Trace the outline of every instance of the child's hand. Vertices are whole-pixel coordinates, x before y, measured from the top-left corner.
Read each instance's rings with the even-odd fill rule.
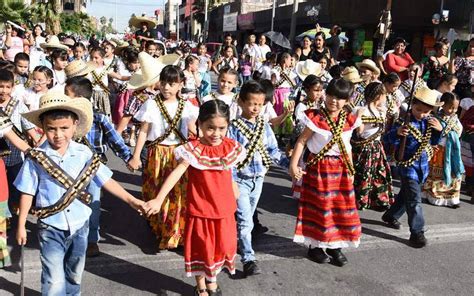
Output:
[[[130,200],[129,205],[140,213],[140,215],[143,215],[145,211],[144,212],[143,206],[145,203],[145,202],[136,198]]]
[[[298,167],[290,167],[289,171],[290,175],[293,179],[295,179],[299,181],[303,176],[303,175],[307,173],[300,167],[296,166]]]
[[[142,167],[142,163],[141,163],[140,159],[136,159],[135,157],[132,157],[127,164],[127,167],[133,172],[134,170],[138,170]]]
[[[438,131],[441,131],[443,128],[439,121],[436,118],[432,117],[428,120],[428,122],[429,126]]]
[[[16,236],[17,243],[20,245],[26,245],[27,241],[27,235],[25,226],[18,226]]]
[[[404,137],[408,136],[409,132],[409,131],[408,127],[404,126],[402,126],[397,129],[397,134],[400,136]]]
[[[295,102],[293,100],[289,100],[284,109],[285,115],[291,114],[294,110],[295,106]]]
[[[161,209],[161,202],[157,199],[156,198],[154,199],[149,201],[143,204],[142,209],[143,207],[144,214],[148,217],[159,213]]]

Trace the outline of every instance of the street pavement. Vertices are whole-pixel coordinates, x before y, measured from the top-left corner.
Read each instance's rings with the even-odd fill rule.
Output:
[[[238,262],[236,275],[232,276],[224,272],[219,275],[218,280],[225,295],[471,295],[474,290],[474,206],[464,194],[459,210],[423,204],[426,222],[429,245],[422,249],[413,249],[407,245],[409,234],[406,218],[400,219],[404,227],[398,231],[384,226],[380,220],[381,212],[365,211],[360,213],[363,229],[360,248],[345,250],[350,264],[341,268],[330,264],[319,265],[306,258],[307,249],[292,242],[292,238],[297,210],[297,201],[289,198],[291,194],[291,184],[287,172],[273,167],[267,176],[258,210],[263,224],[269,227],[270,231],[254,241],[256,255],[263,274],[245,279],[242,275],[242,265]],[[156,252],[155,241],[144,219],[122,202],[105,193],[102,201],[100,257],[87,259],[82,285],[82,295],[193,295],[194,279],[185,277],[183,256],[179,253],[171,251]],[[32,217],[27,226],[29,230],[28,242],[25,253],[25,277],[26,295],[40,295],[40,279],[41,269],[34,220]],[[0,295],[19,295],[20,284],[19,259],[19,249],[14,242],[14,232],[10,230],[8,242],[12,249],[14,266],[6,270],[0,270]],[[140,196],[141,175],[129,173],[121,161],[109,153],[109,165],[114,171],[114,178],[135,196]]]

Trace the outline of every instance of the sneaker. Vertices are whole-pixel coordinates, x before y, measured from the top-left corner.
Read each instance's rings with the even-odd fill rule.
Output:
[[[308,253],[308,255],[309,259],[315,262],[320,264],[329,263],[330,261],[330,260],[329,256],[325,253],[323,249],[319,248],[309,248]]]
[[[250,261],[245,263],[244,262],[243,269],[244,274],[246,277],[251,276],[261,274],[261,271],[259,267],[257,266],[256,261]]]
[[[327,249],[326,251],[328,255],[332,257],[334,264],[341,267],[347,264],[348,262],[347,258],[345,256],[342,252],[340,248],[336,249]]]
[[[426,246],[427,244],[427,240],[425,237],[423,232],[419,232],[421,233],[413,233],[410,235],[409,242],[412,247],[417,248],[422,248]]]
[[[386,222],[388,224],[387,226],[398,230],[401,229],[401,224],[398,220],[387,216],[386,213],[382,216],[382,221]]]
[[[91,257],[96,257],[100,255],[100,253],[99,248],[97,243],[89,243],[87,248],[86,255],[86,256],[90,258]]]

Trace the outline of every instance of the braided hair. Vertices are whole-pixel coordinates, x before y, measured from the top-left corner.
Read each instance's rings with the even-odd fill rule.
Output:
[[[379,82],[372,82],[367,85],[364,92],[364,97],[366,101],[367,105],[368,104],[374,101],[379,98],[379,96],[387,94],[387,92],[383,84]]]

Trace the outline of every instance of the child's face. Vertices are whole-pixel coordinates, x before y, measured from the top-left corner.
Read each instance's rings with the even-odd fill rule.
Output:
[[[431,112],[433,109],[433,107],[426,105],[422,103],[414,103],[412,107],[411,112],[415,119],[419,121],[429,116]]]
[[[456,86],[458,81],[457,79],[452,79],[454,80],[450,83],[444,82],[441,84],[440,91],[442,93],[449,92],[453,92]]]
[[[328,111],[331,112],[337,112],[341,110],[347,102],[347,99],[341,99],[334,96],[328,95],[326,95],[325,105]]]
[[[216,146],[220,144],[227,133],[228,125],[229,124],[226,118],[220,116],[216,116],[203,122],[199,122],[199,127],[202,133],[202,139],[207,145]]]
[[[146,51],[149,55],[154,56],[156,54],[157,50],[157,46],[155,45],[149,45],[146,49]]]
[[[450,116],[456,113],[459,107],[459,105],[460,101],[455,99],[455,100],[452,101],[448,103],[445,103],[442,107],[443,111],[445,114]]]
[[[387,96],[386,94],[381,94],[383,95],[379,95],[372,103],[375,107],[376,109],[381,110],[386,106]]]
[[[418,70],[418,77],[421,77],[421,69],[417,66],[412,66],[409,68],[408,75],[409,79],[413,81],[415,77],[415,72],[417,68]]]
[[[227,74],[224,74],[220,75],[219,80],[219,92],[224,95],[230,93],[236,87],[237,83],[237,77],[234,75],[226,73]]]
[[[17,74],[22,75],[28,74],[29,62],[25,60],[18,60],[16,64],[16,70]]]
[[[59,70],[63,70],[67,65],[67,58],[66,58],[59,57],[54,60],[54,67]]]
[[[74,54],[74,58],[79,60],[80,58],[81,60],[84,55],[84,49],[81,47],[76,47],[75,49],[74,47],[73,54]]]
[[[70,86],[66,85],[65,88],[65,95],[69,96],[71,98],[75,98],[76,96],[74,92]]]
[[[165,99],[176,98],[177,95],[180,90],[181,90],[183,86],[183,82],[171,82],[173,83],[165,82],[161,82],[160,80],[160,86],[159,88],[162,95]]]
[[[98,51],[94,51],[91,56],[92,61],[98,66],[102,66],[104,65],[104,61],[103,58]]]
[[[112,56],[114,52],[114,50],[113,46],[109,45],[106,45],[104,48],[105,52],[105,56],[108,57]]]
[[[326,59],[321,59],[319,62],[321,66],[322,69],[325,70],[326,70],[327,64],[328,64]]]
[[[306,94],[309,100],[314,102],[320,100],[323,94],[323,86],[320,84],[316,84],[307,89],[305,89]]]
[[[386,83],[384,84],[385,88],[388,93],[392,93],[396,91],[399,87],[401,83],[401,81],[397,81],[394,83]]]
[[[199,55],[203,55],[206,54],[207,51],[206,46],[203,45],[199,47],[198,50]]]
[[[46,91],[48,88],[48,86],[51,82],[51,78],[47,78],[45,74],[43,72],[35,71],[33,74],[33,87],[35,92],[39,92]]]
[[[195,72],[198,71],[199,66],[199,62],[196,60],[194,60],[190,65],[189,69],[191,72]]]
[[[225,57],[228,58],[232,57],[233,55],[233,50],[232,48],[228,48],[225,52]]]
[[[128,69],[131,71],[136,71],[140,68],[140,64],[138,60],[134,62],[128,64]]]
[[[49,116],[46,116],[42,122],[44,132],[49,143],[53,149],[58,150],[65,150],[68,146],[70,142],[73,137],[77,127],[78,121],[73,119],[72,117],[69,117],[53,119]]]
[[[283,66],[286,67],[291,67],[292,63],[292,57],[288,57],[284,59],[283,62]]]
[[[258,116],[259,116],[261,110],[265,102],[265,94],[259,94],[249,93],[247,98],[244,102],[240,98],[239,101],[239,106],[241,107],[242,111],[242,117],[243,117],[247,119],[254,119]]]
[[[9,81],[0,81],[0,102],[3,102],[10,99],[13,88],[13,83]]]

